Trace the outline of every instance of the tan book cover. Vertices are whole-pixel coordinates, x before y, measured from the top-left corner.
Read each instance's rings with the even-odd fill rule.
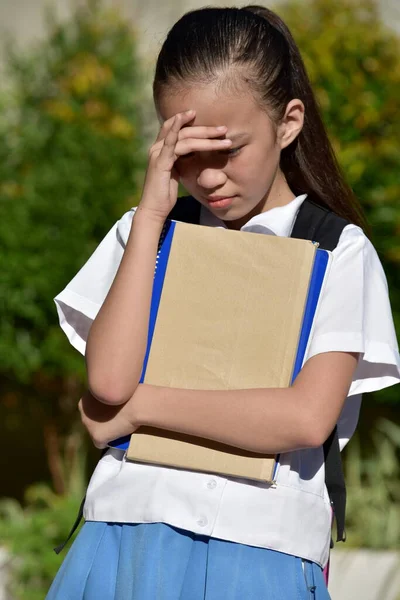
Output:
[[[215,390],[285,387],[290,386],[317,247],[309,241],[172,222],[159,254],[153,293],[153,331],[149,336],[149,349],[145,364],[144,383],[175,388]],[[129,460],[264,481],[272,481],[276,457],[257,454],[204,439],[142,426],[132,435],[127,454]]]

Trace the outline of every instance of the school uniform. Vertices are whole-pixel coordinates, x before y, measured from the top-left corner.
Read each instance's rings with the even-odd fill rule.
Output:
[[[49,592],[48,600],[87,599],[93,598],[127,600],[220,600],[293,598],[323,600],[329,597],[322,575],[329,556],[331,521],[331,507],[325,484],[324,455],[322,447],[281,454],[275,486],[234,478],[129,462],[122,451],[111,449],[99,462],[89,484],[84,512],[86,522],[68,554]],[[337,426],[341,450],[350,439],[357,425],[362,393],[379,390],[400,381],[400,361],[385,276],[376,251],[359,227],[347,224],[332,255],[332,264],[323,289],[306,358],[328,351],[358,352],[360,359]],[[121,260],[134,213],[133,208],[116,223],[81,270],[55,299],[61,325],[73,346],[84,354],[88,330],[108,292]],[[253,218],[241,229],[269,235],[290,236],[299,209],[306,196],[302,194],[286,206],[274,208]],[[224,223],[202,206],[200,223],[205,226],[224,227]]]

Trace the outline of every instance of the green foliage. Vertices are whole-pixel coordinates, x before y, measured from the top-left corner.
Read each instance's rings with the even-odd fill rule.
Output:
[[[372,229],[374,244],[380,253],[388,280],[397,331],[400,331],[400,287],[396,285],[400,263],[400,146],[398,141],[400,136],[400,121],[398,117],[398,100],[400,96],[400,37],[381,22],[376,1],[366,0],[361,3],[356,0],[290,0],[277,6],[277,10],[289,26],[299,46],[316,93],[333,144],[348,181],[360,199]],[[400,401],[396,388],[391,388],[379,394],[377,398],[389,401]]]
[[[14,499],[3,499],[0,503],[0,539],[11,556],[10,591],[14,600],[43,600],[66,553],[66,548],[60,556],[53,553],[53,548],[65,540],[76,517],[78,508],[85,493],[86,483],[86,455],[80,435],[76,434],[70,437],[61,463],[66,491],[64,496],[56,495],[47,484],[36,484],[27,489],[25,497],[25,506],[23,507]]]
[[[377,549],[389,549],[398,550],[400,544],[400,427],[392,422],[382,418],[377,424],[372,434],[372,448],[362,450],[358,435],[353,439],[345,453],[346,480],[348,493],[347,520],[347,531],[348,541],[345,546],[363,547]]]
[[[42,372],[48,377],[65,377],[69,374],[83,373],[82,359],[70,349],[58,325],[53,298],[79,269],[116,219],[137,201],[140,175],[143,168],[143,142],[139,129],[140,74],[135,54],[136,42],[129,25],[114,12],[103,8],[102,3],[93,1],[76,12],[71,21],[58,25],[52,17],[48,19],[48,36],[39,46],[24,52],[13,49],[9,52],[6,66],[8,75],[7,92],[2,99],[3,109],[0,121],[0,236],[2,249],[0,295],[0,371],[20,382],[31,382],[34,374]]]

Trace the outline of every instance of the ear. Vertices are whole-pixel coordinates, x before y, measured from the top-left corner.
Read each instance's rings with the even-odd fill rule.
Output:
[[[286,108],[285,113],[278,127],[278,142],[280,145],[281,150],[290,145],[290,144],[299,134],[302,129],[304,121],[304,113],[305,111],[303,102],[298,99],[293,99],[288,104]]]

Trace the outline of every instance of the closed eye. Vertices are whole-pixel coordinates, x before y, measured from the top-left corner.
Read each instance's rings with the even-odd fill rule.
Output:
[[[240,147],[227,149],[228,150],[223,150],[219,151],[220,153],[224,155],[233,156],[237,155],[242,148],[243,146]]]

